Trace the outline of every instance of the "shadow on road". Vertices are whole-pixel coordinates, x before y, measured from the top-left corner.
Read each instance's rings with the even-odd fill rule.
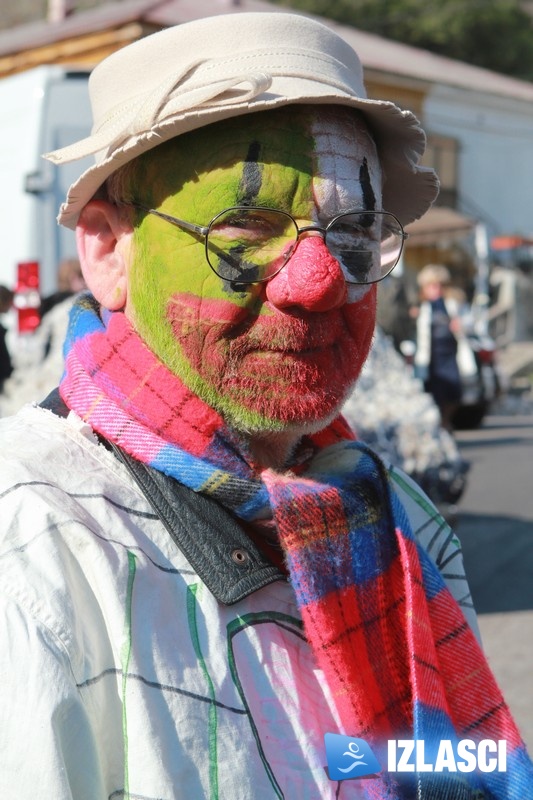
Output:
[[[508,436],[504,437],[479,439],[473,439],[469,441],[461,441],[460,446],[461,451],[465,451],[465,457],[468,458],[468,451],[473,449],[516,446],[524,446],[524,438],[517,436]],[[485,432],[491,429],[484,429]]]
[[[531,520],[523,520],[509,516],[477,515],[459,512],[454,527],[461,541],[464,557],[465,570],[468,578],[477,614],[526,610],[533,610],[533,534]]]
[[[489,431],[498,431],[502,429],[502,427],[512,430],[529,429],[531,428],[531,420],[522,418],[516,419],[509,416],[500,416],[498,417],[487,418],[482,424],[482,430]]]

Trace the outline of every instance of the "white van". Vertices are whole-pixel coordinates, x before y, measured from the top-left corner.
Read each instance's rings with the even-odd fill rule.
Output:
[[[69,69],[55,64],[39,67],[0,80],[0,284],[16,289],[18,265],[23,262],[38,262],[40,296],[45,297],[57,290],[57,268],[61,260],[77,256],[73,232],[57,225],[56,219],[59,206],[69,185],[92,162],[92,158],[58,168],[42,158],[42,154],[63,146],[88,135],[92,123],[88,91],[88,72]]]

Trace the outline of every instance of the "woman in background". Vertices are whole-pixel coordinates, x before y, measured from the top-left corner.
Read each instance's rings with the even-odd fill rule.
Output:
[[[449,270],[445,266],[431,264],[424,267],[418,275],[418,284],[420,289],[421,303],[417,317],[417,348],[415,356],[415,373],[424,383],[425,390],[432,395],[439,409],[443,428],[449,431],[453,430],[452,418],[461,401],[462,386],[457,356],[460,338],[464,338],[463,323],[461,319],[461,304],[450,288],[451,277]]]

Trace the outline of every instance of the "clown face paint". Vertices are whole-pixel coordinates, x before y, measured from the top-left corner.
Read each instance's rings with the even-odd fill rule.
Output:
[[[286,266],[267,283],[234,285],[215,275],[206,261],[204,238],[181,230],[152,214],[141,215],[134,237],[126,313],[150,348],[187,386],[238,429],[252,433],[318,430],[337,413],[367,357],[375,322],[375,288],[346,286],[339,266],[317,234],[304,234]],[[187,134],[159,147],[139,159],[132,194],[138,203],[203,226],[222,210],[235,205],[265,206],[291,213],[299,225],[324,224],[341,211],[381,208],[381,174],[375,146],[361,118],[351,110],[332,107],[293,107],[236,118]]]

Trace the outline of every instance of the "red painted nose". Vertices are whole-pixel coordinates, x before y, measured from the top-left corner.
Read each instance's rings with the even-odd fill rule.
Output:
[[[346,300],[347,292],[345,280],[338,261],[332,256],[321,237],[309,236],[299,241],[295,251],[283,269],[266,284],[267,299],[278,308],[286,308],[290,306],[298,306],[310,311],[324,312],[342,306]]]

